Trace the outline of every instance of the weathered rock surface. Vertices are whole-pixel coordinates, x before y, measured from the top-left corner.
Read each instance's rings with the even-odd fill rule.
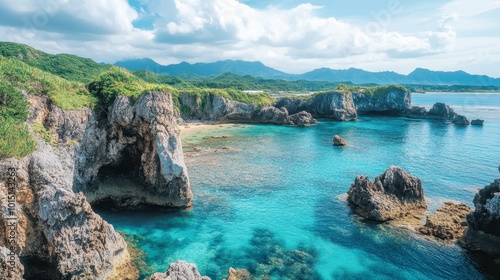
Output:
[[[334,135],[333,140],[333,145],[336,146],[346,146],[347,144],[347,143],[342,137],[338,135]]]
[[[494,182],[480,190],[475,196],[473,202],[475,206],[475,210],[467,216],[468,228],[465,232],[461,243],[469,249],[480,250],[498,257],[500,256],[500,179],[496,179]]]
[[[421,180],[413,176],[399,167],[391,166],[382,174],[375,178],[374,182],[370,181],[368,177],[362,176],[356,177],[355,181],[351,186],[348,192],[348,201],[356,213],[364,218],[381,222],[403,218],[410,215],[421,215],[427,208],[425,201]]]
[[[252,119],[254,122],[268,124],[294,125],[295,126],[304,126],[316,123],[316,120],[307,112],[303,111],[295,114],[289,115],[287,109],[283,107],[282,108],[270,107],[264,107],[253,116]]]
[[[228,271],[228,276],[226,280],[252,280],[253,278],[247,269],[235,269],[231,267]]]
[[[428,111],[427,116],[440,119],[446,119],[453,120],[453,118],[457,115],[454,111],[450,106],[445,104],[445,103],[438,102],[433,105],[433,107]]]
[[[311,114],[305,111],[301,111],[301,112],[290,115],[289,114],[288,121],[290,124],[297,126],[305,126],[309,125],[314,124],[317,122],[316,119],[313,118]]]
[[[455,240],[461,238],[465,229],[467,228],[466,216],[473,211],[468,206],[462,203],[458,204],[455,204],[451,202],[445,202],[444,206],[440,207],[433,213],[427,216],[426,222],[424,226],[418,228],[419,232],[426,235],[431,235],[440,239],[447,240]]]
[[[398,115],[402,114],[410,108],[411,104],[411,93],[407,90],[399,89],[395,89],[388,92],[384,94],[374,97],[369,95],[362,92],[353,92],[354,104],[357,110],[358,114],[373,113],[380,113]]]
[[[177,207],[183,207],[190,206],[193,197],[189,184],[187,169],[184,161],[180,137],[176,127],[171,96],[160,93],[151,92],[142,95],[132,107],[127,97],[118,96],[110,108],[107,121],[104,126],[98,124],[94,118],[90,119],[76,156],[77,161],[74,184],[74,191],[83,191],[91,203],[109,199],[122,206],[133,206],[143,204]],[[112,182],[116,177],[120,184]]]
[[[210,280],[210,278],[206,276],[201,276],[196,265],[188,263],[181,260],[171,264],[168,269],[165,273],[156,273],[151,276],[148,280]]]
[[[340,91],[333,91],[314,95],[314,96],[308,99],[300,99],[280,98],[273,106],[280,108],[286,108],[289,114],[295,114],[304,111],[308,112],[314,117],[328,118],[336,120],[347,121],[357,119],[357,113],[354,105],[353,98],[351,93],[344,93]]]
[[[483,126],[482,125],[484,124],[484,120],[479,119],[475,119],[471,121],[471,125]]]
[[[15,253],[16,252],[11,252],[9,248],[4,247],[0,247],[0,279],[4,279],[21,280],[25,278],[23,278],[24,272],[24,266],[20,263],[19,258]]]
[[[470,123],[465,116],[457,114],[454,118],[453,117],[452,123],[456,125],[465,126],[469,125]]]

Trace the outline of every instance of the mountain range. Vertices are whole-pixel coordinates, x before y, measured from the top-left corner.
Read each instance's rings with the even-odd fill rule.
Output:
[[[191,64],[186,62],[182,62],[178,64],[162,65],[149,58],[142,59],[133,59],[116,62],[115,65],[130,70],[147,70],[159,74],[165,74],[173,76],[190,77],[212,77],[228,72],[240,75],[247,75],[269,79],[300,80],[316,81],[339,82],[351,82],[357,84],[389,84],[440,85],[449,86],[453,85],[470,86],[500,86],[500,78],[494,78],[484,75],[473,75],[463,71],[445,72],[418,68],[409,74],[405,75],[390,71],[378,72],[371,72],[360,69],[352,68],[341,70],[326,68],[320,68],[301,74],[289,74],[272,68],[265,65],[261,62],[253,62],[238,60],[227,60],[210,63],[197,63]]]

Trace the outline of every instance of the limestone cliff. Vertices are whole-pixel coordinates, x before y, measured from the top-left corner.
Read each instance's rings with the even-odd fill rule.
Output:
[[[461,243],[468,248],[474,250],[479,250],[493,255],[496,257],[500,257],[500,179],[496,179],[494,182],[480,190],[475,196],[473,201],[475,207],[475,211],[467,215],[468,229],[464,232],[464,237]]]
[[[364,92],[354,92],[353,95],[354,100],[354,104],[357,110],[358,114],[374,113],[378,113],[400,115],[409,109],[411,105],[411,95],[409,91],[403,88],[397,87],[392,88],[392,89],[377,95],[371,95]]]
[[[313,117],[326,118],[343,121],[349,121],[357,118],[357,113],[354,106],[352,94],[339,91],[334,91],[317,94],[307,99],[301,99],[281,98],[273,105],[278,108],[284,108],[291,114],[295,114],[304,111],[310,113]]]
[[[29,96],[31,105],[28,123],[40,122],[52,135],[55,144],[50,145],[38,138],[38,150],[25,158],[0,160],[0,259],[4,260],[11,251],[15,254],[13,279],[21,279],[24,265],[24,277],[28,279],[133,279],[138,273],[131,266],[126,244],[122,237],[98,215],[94,213],[89,203],[102,199],[111,199],[122,205],[136,205],[142,203],[181,207],[190,206],[192,197],[178,134],[175,127],[171,96],[167,94],[150,92],[145,94],[132,106],[126,97],[118,97],[109,110],[107,119],[99,119],[96,114],[87,108],[71,111],[64,111],[52,104],[46,96]],[[132,183],[122,190],[112,187],[108,189],[110,176]],[[4,276],[4,271],[0,269],[0,276]],[[15,185],[8,183],[14,181]]]

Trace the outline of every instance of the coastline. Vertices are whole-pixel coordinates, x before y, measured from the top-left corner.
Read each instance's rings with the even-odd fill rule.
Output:
[[[211,123],[197,122],[193,122],[191,123],[185,123],[181,125],[179,123],[178,127],[181,135],[187,135],[199,132],[201,132],[215,129],[222,128],[240,127],[245,126],[245,124],[231,123],[221,123],[217,124]]]

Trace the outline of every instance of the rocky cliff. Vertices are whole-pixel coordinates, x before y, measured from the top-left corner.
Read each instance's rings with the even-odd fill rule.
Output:
[[[286,125],[298,125],[300,126],[312,124],[316,122],[308,112],[295,111],[290,114],[286,108],[267,106],[260,106],[227,99],[214,94],[207,94],[206,96],[194,95],[183,93],[180,99],[181,115],[184,120],[190,120],[190,119],[221,122],[235,122],[256,123]]]
[[[360,176],[356,177],[355,181],[351,186],[348,192],[348,201],[356,213],[365,218],[381,222],[403,218],[412,215],[421,215],[427,208],[425,201],[422,185],[420,179],[413,176],[399,167],[392,166],[383,173],[372,182],[366,176]]]
[[[282,98],[278,100],[273,106],[279,108],[284,108],[291,114],[295,114],[301,111],[309,112],[313,117],[328,118],[336,120],[347,121],[353,120],[357,118],[357,113],[354,104],[352,94],[339,91],[333,91],[324,93],[317,94],[309,98],[300,99]]]
[[[475,208],[474,212],[467,215],[468,229],[465,231],[463,239],[461,243],[466,247],[473,250],[480,250],[500,258],[500,179],[496,179],[494,182],[480,190],[475,196],[473,201]]]
[[[94,213],[89,202],[96,202],[101,199],[108,199],[127,206],[143,203],[167,206],[185,207],[190,205],[192,197],[182,153],[180,139],[176,130],[171,98],[168,94],[149,92],[140,97],[133,106],[126,97],[118,97],[109,109],[107,118],[99,118],[88,108],[72,111],[63,111],[51,103],[46,96],[30,96],[31,107],[28,123],[40,123],[49,131],[55,144],[50,145],[38,138],[38,151],[21,159],[6,159],[0,161],[0,254],[2,260],[12,252],[14,256],[12,279],[21,279],[23,266],[26,279],[133,279],[137,277],[137,271],[131,266],[126,244],[122,237],[98,215]],[[131,185],[118,189],[113,177],[120,182],[124,180]],[[5,276],[5,270],[0,270],[0,276]]]
[[[372,95],[364,92],[354,92],[353,95],[354,104],[357,110],[358,114],[377,113],[399,115],[401,115],[408,110],[411,106],[411,95],[409,91],[403,88],[397,87],[393,87],[384,92],[377,94]]]
[[[470,123],[465,116],[460,115],[455,112],[450,106],[445,104],[446,103],[436,102],[428,112],[424,107],[416,106],[411,106],[404,112],[404,116],[411,118],[434,119],[451,121],[453,124],[460,125],[469,125]]]

